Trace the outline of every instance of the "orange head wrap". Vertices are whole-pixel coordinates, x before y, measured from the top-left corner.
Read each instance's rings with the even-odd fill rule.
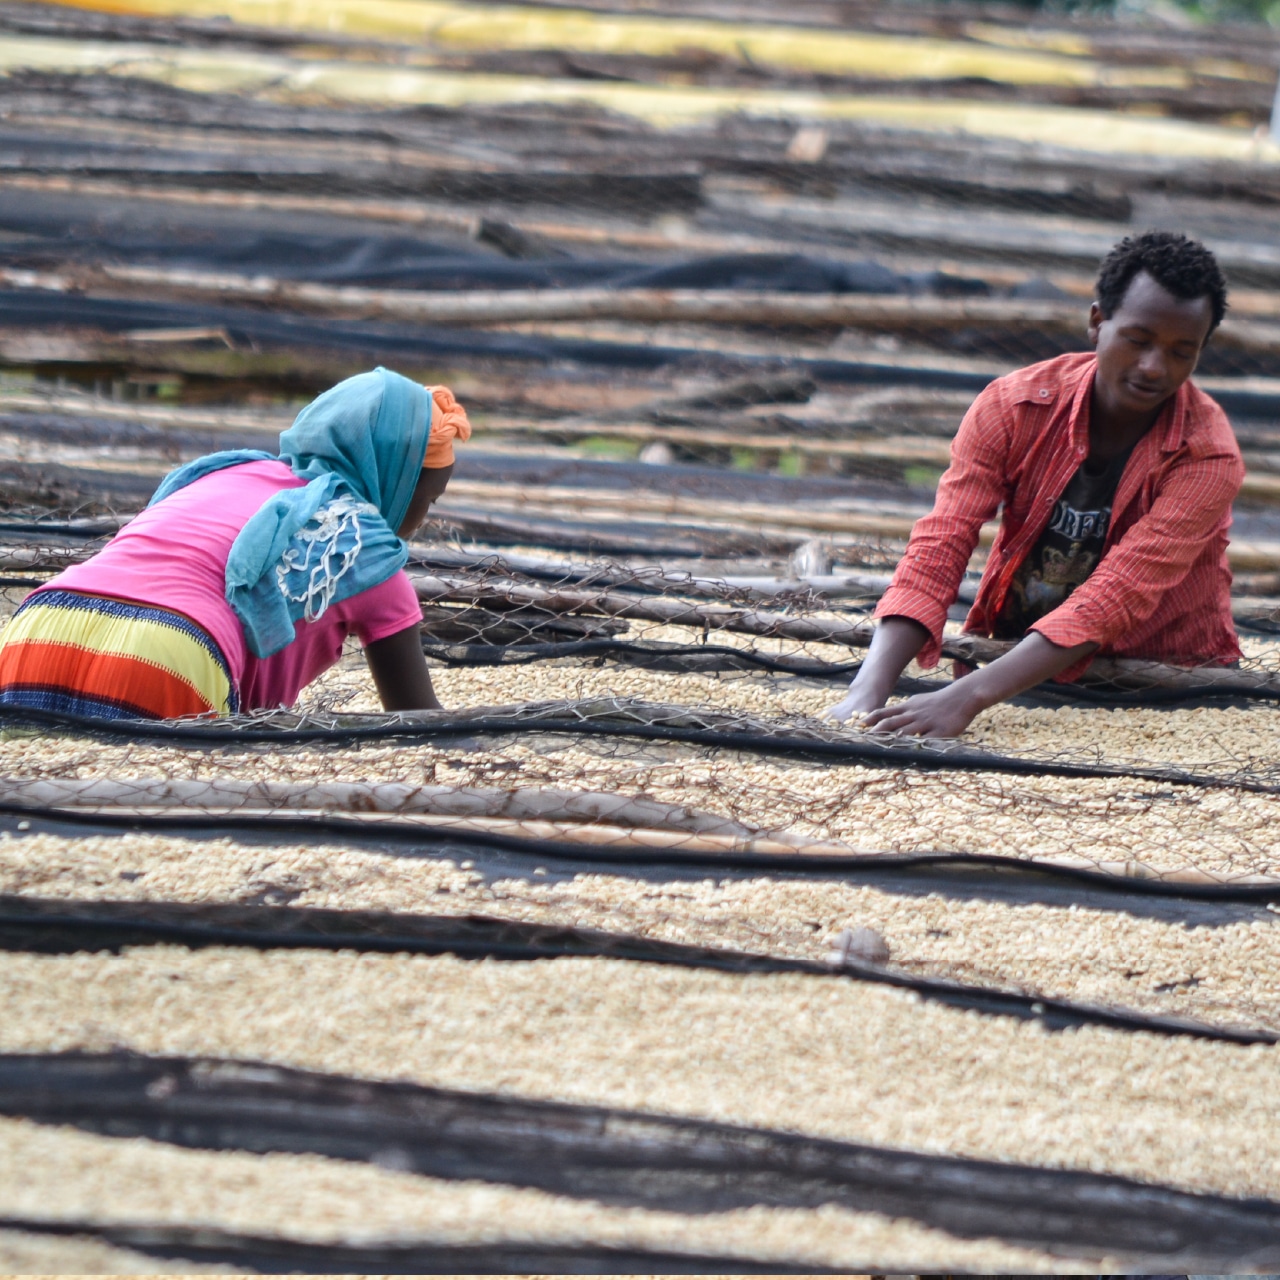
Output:
[[[454,463],[453,441],[455,437],[462,442],[469,440],[472,430],[465,409],[457,402],[449,387],[438,386],[430,389],[434,403],[431,430],[423,464],[424,469],[444,468]]]

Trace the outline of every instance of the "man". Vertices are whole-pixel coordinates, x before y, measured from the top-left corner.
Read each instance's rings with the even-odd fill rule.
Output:
[[[1205,344],[1226,313],[1226,280],[1206,247],[1179,234],[1150,232],[1118,243],[1102,264],[1087,330],[1095,352],[1062,356],[997,380],[979,395],[960,426],[932,513],[915,524],[907,551],[875,613],[881,623],[847,698],[827,713],[840,721],[854,717],[876,730],[934,737],[958,736],[979,712],[1050,678],[1075,679],[1097,653],[1196,665],[1228,665],[1241,656],[1230,613],[1227,528],[1245,467],[1222,409],[1189,381]],[[983,525],[1003,506],[1002,520],[965,631],[1020,642],[1000,659],[938,691],[884,706],[899,676],[914,657],[927,667],[939,662],[941,632]]]

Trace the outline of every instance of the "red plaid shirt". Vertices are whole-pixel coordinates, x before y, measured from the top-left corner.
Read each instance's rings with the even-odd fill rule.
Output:
[[[1166,405],[1152,428],[1134,447],[1117,488],[1102,558],[1089,578],[1032,628],[1063,648],[1094,640],[1101,655],[1151,658],[1186,665],[1225,665],[1241,657],[1228,599],[1231,579],[1226,556],[1231,504],[1245,475],[1243,462],[1229,422],[1218,404],[1188,381]],[[1066,355],[1016,372],[989,385],[969,408],[951,448],[951,464],[940,482],[933,511],[915,524],[907,550],[875,616],[906,616],[931,632],[918,660],[927,667],[938,664],[942,629],[984,525],[1004,504],[1001,525],[964,630],[990,636],[1015,573],[1046,527],[1055,503],[1089,451],[1089,415],[1096,358],[1091,353]],[[1088,659],[1063,672],[1059,679],[1074,679],[1088,667]]]

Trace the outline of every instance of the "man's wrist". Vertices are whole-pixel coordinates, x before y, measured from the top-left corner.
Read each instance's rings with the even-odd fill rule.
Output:
[[[954,681],[948,691],[958,704],[971,719],[1001,700],[999,696],[990,694],[986,687],[987,681],[983,680],[984,671],[981,670]]]
[[[885,673],[868,672],[865,664],[855,676],[849,687],[850,694],[856,693],[870,695],[882,702],[892,693],[896,680],[889,680]]]

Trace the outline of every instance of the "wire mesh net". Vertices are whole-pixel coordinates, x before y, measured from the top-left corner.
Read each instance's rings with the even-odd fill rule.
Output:
[[[30,591],[101,552],[175,466],[221,449],[275,450],[299,409],[340,379],[380,365],[455,392],[474,424],[444,496],[407,549],[424,653],[443,711],[387,713],[356,641],[288,707],[167,721],[102,720],[0,706],[0,972],[10,1005],[0,1033],[0,1136],[36,1182],[0,1186],[10,1230],[65,1231],[213,1263],[346,1270],[622,1267],[592,1239],[663,1248],[625,1254],[629,1270],[1047,1270],[1244,1270],[1280,1165],[1258,1157],[1269,1052],[1280,1034],[1280,516],[1280,152],[1270,134],[1280,43],[1268,28],[1187,27],[1098,14],[835,0],[596,0],[111,3],[0,3],[0,634]],[[1154,227],[1191,233],[1215,250],[1233,300],[1195,375],[1228,414],[1247,467],[1227,548],[1240,663],[1102,655],[1077,680],[1047,683],[983,712],[958,740],[923,741],[832,721],[915,523],[930,510],[962,417],[990,381],[1035,361],[1084,350],[1097,267],[1118,239]],[[983,527],[946,622],[940,666],[908,666],[893,698],[940,689],[1009,646],[965,631],[998,526]],[[808,1138],[856,1143],[863,1209],[888,1214],[869,1236],[811,1176],[801,1198],[765,1186]],[[705,1213],[670,1181],[706,1175],[653,1146],[665,1124],[736,1166],[776,1129],[779,1165],[717,1182]],[[598,1131],[614,1170],[631,1131],[635,1197],[609,1204],[561,1156]],[[1084,1171],[1135,1193],[1117,1228],[1064,1229],[1082,1202],[1052,1192]],[[449,1124],[404,1137],[412,1082],[448,1089]],[[176,1135],[208,1142],[186,1174],[164,1161]],[[111,1203],[78,1182],[118,1162]],[[415,1251],[414,1235],[466,1242],[467,1255]],[[291,1161],[284,1137],[294,1123],[321,1161]],[[263,1138],[264,1097],[284,1081],[274,1133]],[[951,1189],[939,1200],[918,1179],[930,1159]],[[573,1101],[572,1131],[532,1121]],[[230,1177],[243,1217],[227,1216],[216,1179]],[[1215,1214],[1236,1224],[1209,1250],[1204,1223]],[[916,1181],[895,1202],[888,1155]],[[1037,1232],[1009,1219],[1014,1184]],[[1144,1248],[1078,1263],[1083,1248]],[[401,1253],[361,1251],[383,1231]]]
[[[162,733],[9,717],[0,746],[7,803],[60,811],[203,815],[335,814],[631,848],[979,854],[1102,868],[1112,873],[1235,881],[1277,874],[1270,826],[1280,671],[1280,356],[1275,174],[1267,140],[1275,40],[1235,30],[1157,31],[1056,16],[1070,38],[976,10],[876,11],[805,4],[722,21],[737,43],[716,45],[707,26],[659,41],[654,30],[689,13],[601,14],[652,43],[606,50],[589,15],[554,49],[519,42],[501,22],[471,45],[395,32],[249,29],[177,15],[129,18],[42,5],[0,6],[5,167],[0,177],[0,591],[10,612],[30,588],[93,556],[176,463],[225,447],[270,447],[299,405],[340,377],[380,362],[456,390],[477,432],[409,565],[423,609],[422,644],[450,712],[416,722],[384,717],[354,651],[287,713]],[[1233,285],[1233,311],[1206,351],[1197,377],[1228,411],[1248,465],[1229,548],[1244,660],[1230,668],[1102,658],[1077,682],[1047,685],[983,716],[959,744],[892,741],[819,719],[862,660],[876,605],[943,471],[960,417],[986,382],[1023,364],[1086,348],[1085,321],[1098,262],[1119,237],[1155,225],[1203,235]],[[897,692],[923,691],[1005,650],[962,629],[990,540],[987,530],[949,618],[941,670],[909,669]],[[804,42],[762,48],[752,20],[795,23],[844,58]],[[920,35],[949,43],[945,73],[911,61]],[[859,33],[903,41],[881,66],[857,50]],[[397,71],[357,94],[358,67]],[[48,52],[76,44],[76,71]]]

